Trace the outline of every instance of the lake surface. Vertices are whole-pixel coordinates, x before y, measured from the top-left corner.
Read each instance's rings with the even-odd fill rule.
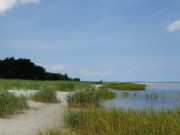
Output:
[[[127,91],[109,90],[115,92],[116,92],[116,98],[111,100],[106,100],[105,103],[105,107],[108,108],[114,107],[116,108],[131,109],[131,108],[136,110],[143,109],[152,108],[158,110],[164,109],[168,109],[172,110],[178,108],[180,108],[180,82],[175,82],[177,83],[165,83],[149,85],[146,85],[146,90],[142,91]]]

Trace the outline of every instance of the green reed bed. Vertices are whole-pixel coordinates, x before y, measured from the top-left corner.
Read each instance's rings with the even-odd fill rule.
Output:
[[[99,109],[91,109],[87,110],[84,110],[76,112],[70,111],[67,112],[65,116],[65,122],[69,128],[73,130],[77,135],[131,135],[179,135],[180,133],[180,110],[168,111],[163,111],[157,112],[154,110],[143,110],[139,111],[131,110],[126,111],[122,110],[116,110],[114,109],[110,111],[111,110]]]
[[[131,95],[127,92],[122,92],[121,95],[123,97],[129,97]]]
[[[44,89],[39,91],[33,95],[32,94],[31,99],[38,102],[51,103],[55,103],[59,102],[57,98],[56,91],[49,88],[48,89]]]
[[[145,86],[147,85],[141,84],[127,83],[110,83],[101,87],[101,88],[105,88],[108,89],[106,88],[117,90],[145,90]]]
[[[97,93],[97,92],[94,88],[90,88],[90,87],[83,90],[77,91],[74,91],[76,92],[70,94],[67,96],[67,100],[69,107],[75,107],[73,108],[81,107],[79,108],[94,107],[99,107],[100,105],[100,98]]]
[[[103,99],[112,99],[116,97],[116,93],[115,93],[111,91],[100,89],[98,89],[97,92],[98,96]]]
[[[84,82],[68,81],[40,81],[34,80],[36,81],[30,80],[12,80],[4,79],[0,79],[0,90],[10,90],[15,89],[20,90],[18,89],[30,90],[28,89],[35,90],[42,90],[44,88],[51,88],[58,91],[73,91],[77,89],[82,89],[88,87],[92,84],[94,83],[90,82]]]
[[[18,113],[28,108],[28,103],[26,97],[22,96],[15,96],[14,94],[7,91],[0,91],[0,117],[4,117],[9,115],[12,114]]]
[[[147,94],[144,95],[146,99],[158,99],[159,97],[158,93],[152,93],[154,92]]]

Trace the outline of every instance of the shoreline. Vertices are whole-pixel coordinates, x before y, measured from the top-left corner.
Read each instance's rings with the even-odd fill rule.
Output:
[[[167,84],[161,83],[157,83],[151,82],[153,83],[136,83],[134,84],[138,84],[151,85],[169,85]]]

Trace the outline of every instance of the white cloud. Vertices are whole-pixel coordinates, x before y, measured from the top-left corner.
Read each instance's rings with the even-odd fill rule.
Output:
[[[6,11],[11,9],[17,4],[17,0],[0,0],[0,15],[4,15],[4,14]]]
[[[42,66],[48,71],[51,72],[60,72],[66,68],[68,66],[65,64],[36,64]]]
[[[106,76],[114,74],[114,71],[110,70],[108,70],[104,72],[94,72],[83,70],[79,72],[81,73],[79,74],[82,74],[86,76]]]
[[[22,4],[26,4],[31,3],[36,4],[40,2],[40,0],[0,0],[0,15],[5,15],[5,12],[12,9],[13,7],[19,3],[20,4],[21,3]]]
[[[180,30],[180,20],[178,20],[172,23],[167,26],[167,32],[172,32]]]
[[[40,0],[20,0],[21,2],[21,3],[25,4],[29,3],[33,3],[36,4],[40,2]]]

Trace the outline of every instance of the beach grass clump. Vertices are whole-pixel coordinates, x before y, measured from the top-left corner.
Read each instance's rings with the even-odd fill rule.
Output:
[[[101,87],[101,88],[105,88],[108,89],[106,88],[117,90],[145,90],[145,86],[147,85],[141,84],[127,83],[110,83]]]
[[[27,100],[25,96],[15,96],[14,94],[7,91],[0,91],[0,117],[4,117],[12,114],[18,113],[23,111],[23,110],[28,108],[28,104]]]
[[[103,99],[112,99],[116,97],[116,93],[111,91],[100,89],[98,89],[97,92],[98,96]]]
[[[49,88],[43,90],[41,90],[37,92],[33,95],[32,94],[31,99],[38,102],[51,103],[55,103],[59,102],[57,98],[56,91],[53,90]]]
[[[127,110],[127,111],[119,109],[120,110],[114,110],[116,109],[111,110],[99,109],[87,109],[89,110],[74,111],[70,111],[66,112],[65,117],[65,122],[69,128],[71,128],[76,134],[81,135],[135,135],[170,135],[168,134],[179,135],[180,133],[180,127],[179,123],[180,121],[180,110],[168,111],[164,111],[146,110],[137,111],[133,110]]]
[[[77,108],[78,107],[82,108],[91,107],[99,107],[100,105],[100,98],[97,93],[95,89],[94,88],[90,88],[90,87],[83,90],[77,91],[76,91],[72,93],[71,93],[67,96],[67,100],[69,107]]]

